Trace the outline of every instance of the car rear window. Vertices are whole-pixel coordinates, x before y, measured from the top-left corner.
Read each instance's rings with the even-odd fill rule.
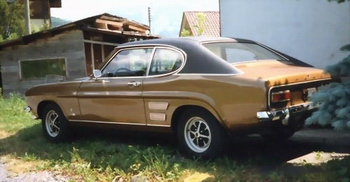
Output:
[[[221,42],[217,43],[206,43],[202,45],[218,56],[230,63],[236,63],[248,61],[262,60],[266,60],[271,59],[281,61],[286,61],[287,63],[287,60],[271,51],[257,44],[251,43],[247,43],[227,42]]]

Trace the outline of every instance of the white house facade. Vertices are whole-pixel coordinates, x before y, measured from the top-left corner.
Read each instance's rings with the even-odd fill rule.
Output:
[[[337,63],[349,54],[339,50],[342,46],[350,43],[350,1],[339,4],[335,2],[329,2],[326,0],[256,0],[252,1],[242,0],[220,0],[220,12],[221,36],[227,36],[241,38],[251,39],[267,45],[271,47],[317,67],[323,68],[329,65]]]

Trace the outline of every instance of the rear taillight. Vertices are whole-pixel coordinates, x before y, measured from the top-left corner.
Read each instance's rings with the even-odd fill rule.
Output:
[[[286,91],[273,92],[271,95],[271,102],[285,102],[290,101],[290,90],[284,90]]]

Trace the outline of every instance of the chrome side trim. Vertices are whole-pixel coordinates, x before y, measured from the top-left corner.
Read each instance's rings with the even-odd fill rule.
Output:
[[[164,127],[169,128],[172,126],[168,125],[164,125],[154,124],[149,124],[146,126],[157,127]]]
[[[84,122],[88,123],[103,124],[121,125],[126,125],[143,126],[160,127],[164,127],[168,128],[172,127],[170,125],[166,125],[152,124],[146,124],[134,123],[130,123],[114,122],[108,122],[98,121],[82,120],[68,120],[71,122],[84,123]]]
[[[120,125],[133,125],[142,126],[146,126],[146,124],[144,123],[135,123],[119,122],[113,122],[99,121],[83,120],[68,120],[71,122],[89,123],[104,124]]]

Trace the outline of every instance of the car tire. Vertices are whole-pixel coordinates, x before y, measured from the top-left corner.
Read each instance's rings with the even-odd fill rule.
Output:
[[[58,105],[51,103],[45,107],[42,118],[42,125],[45,137],[52,142],[56,143],[61,142],[67,141],[69,139],[70,133],[70,129],[68,121],[64,115],[62,111]]]
[[[200,157],[202,158],[215,157],[219,155],[223,152],[227,137],[224,137],[226,133],[215,117],[208,112],[204,110],[200,109],[187,109],[180,117],[179,123],[177,126],[177,137],[179,141],[179,148],[180,152],[190,157]]]

